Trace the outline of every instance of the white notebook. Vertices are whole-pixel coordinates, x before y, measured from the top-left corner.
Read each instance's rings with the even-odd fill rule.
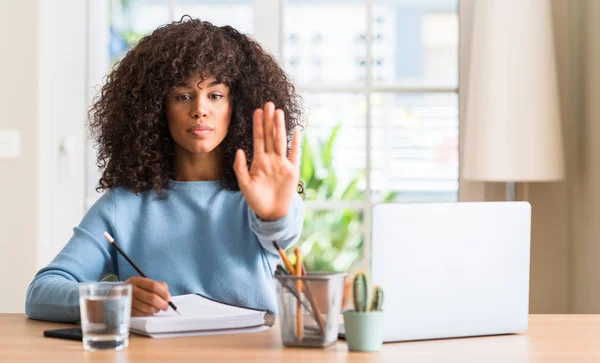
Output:
[[[171,301],[176,305],[181,315],[172,310],[162,311],[152,317],[131,317],[130,328],[131,332],[155,338],[200,335],[225,334],[262,331],[270,328],[274,322],[274,316],[266,312],[227,304],[216,301],[198,294],[190,294],[172,297]]]

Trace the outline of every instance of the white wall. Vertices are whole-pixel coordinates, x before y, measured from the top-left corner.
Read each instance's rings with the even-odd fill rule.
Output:
[[[19,131],[21,140],[20,158],[0,159],[0,232],[0,280],[2,287],[0,302],[0,312],[19,312],[24,310],[24,300],[27,284],[33,275],[36,266],[37,212],[38,205],[36,188],[38,157],[37,129],[38,113],[38,40],[37,1],[30,0],[20,1],[0,1],[0,43],[3,49],[0,59],[0,78],[2,82],[0,89],[0,130],[14,129]]]
[[[87,133],[85,129],[86,117],[86,89],[85,85],[86,59],[86,0],[39,0],[39,44],[38,48],[39,84],[39,180],[38,241],[37,267],[46,266],[60,250],[72,235],[72,228],[80,222],[84,208],[85,181],[84,174],[84,143]]]
[[[72,227],[78,224],[83,208],[83,180],[81,146],[85,116],[85,86],[84,82],[85,48],[85,0],[21,0],[17,1],[0,1],[0,43],[4,47],[0,61],[0,78],[3,82],[0,88],[0,130],[16,129],[21,135],[21,154],[18,158],[0,159],[0,200],[2,204],[0,211],[0,281],[3,287],[0,302],[0,312],[23,312],[27,286],[40,266],[47,264],[69,238]],[[62,141],[74,151],[69,158],[59,149]]]

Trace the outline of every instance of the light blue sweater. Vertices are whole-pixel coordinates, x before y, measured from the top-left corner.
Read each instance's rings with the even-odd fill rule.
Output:
[[[138,194],[119,188],[108,191],[93,205],[74,232],[69,242],[50,264],[38,272],[28,289],[26,301],[26,313],[30,318],[64,322],[79,321],[78,282],[97,281],[109,273],[113,273],[123,281],[138,274],[128,263],[102,236],[105,231],[109,232],[120,246],[150,279],[167,282],[171,296],[192,293],[200,293],[219,301],[274,312],[277,308],[273,277],[274,266],[280,258],[271,242],[276,240],[285,250],[298,240],[304,220],[304,206],[300,195],[295,196],[286,216],[278,221],[261,221],[248,206],[241,192],[223,189],[218,181],[195,182],[173,182],[166,199],[160,200],[153,191]]]

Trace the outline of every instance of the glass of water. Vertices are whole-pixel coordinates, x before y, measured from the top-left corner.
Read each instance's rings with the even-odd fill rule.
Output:
[[[121,350],[127,347],[129,343],[129,333],[132,293],[132,286],[128,284],[107,282],[96,282],[92,283],[84,283],[79,286],[79,298],[84,350],[101,350],[106,349]]]

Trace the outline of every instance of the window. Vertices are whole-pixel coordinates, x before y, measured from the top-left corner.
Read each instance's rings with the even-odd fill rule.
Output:
[[[307,185],[307,207],[318,216],[306,220],[302,248],[314,267],[345,271],[357,258],[367,262],[370,243],[370,214],[373,203],[392,202],[456,201],[458,196],[458,3],[454,0],[418,0],[330,1],[288,0],[283,4],[283,63],[286,70],[295,80],[310,112],[304,139],[302,175]]]
[[[458,195],[458,0],[220,0],[114,0],[89,2],[95,17],[106,14],[104,27],[92,28],[90,47],[105,49],[105,54],[90,58],[90,84],[97,85],[113,63],[142,36],[159,26],[187,14],[221,25],[228,24],[254,37],[275,55],[294,81],[307,109],[308,124],[304,134],[301,172],[306,190],[307,216],[302,241],[307,267],[312,270],[345,270],[358,260],[368,261],[370,237],[371,206],[376,203],[391,202],[457,201]],[[94,164],[95,154],[89,147],[88,206],[99,197],[94,190],[99,176]]]

